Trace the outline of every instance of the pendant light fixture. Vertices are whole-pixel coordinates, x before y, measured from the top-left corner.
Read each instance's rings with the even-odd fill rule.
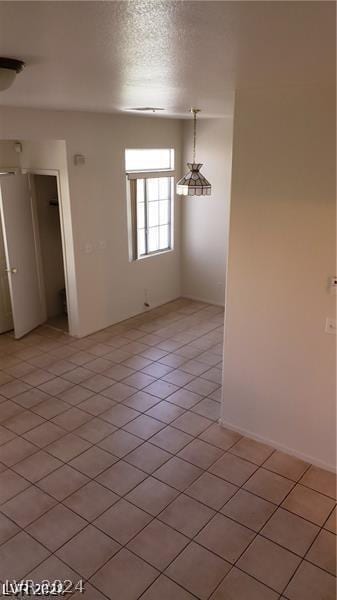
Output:
[[[193,163],[187,163],[187,165],[190,170],[177,184],[177,194],[180,195],[190,196],[211,195],[211,183],[200,173],[201,163],[196,163],[196,120],[197,114],[201,109],[191,108],[191,112],[193,115],[194,120],[193,143]]]
[[[0,91],[3,91],[9,88],[13,83],[16,77],[17,73],[21,72],[24,67],[24,62],[20,60],[16,59],[0,57]]]

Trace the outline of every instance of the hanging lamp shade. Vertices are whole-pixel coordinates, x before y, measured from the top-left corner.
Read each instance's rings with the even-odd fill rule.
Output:
[[[184,177],[179,180],[176,191],[178,195],[191,196],[211,195],[211,184],[200,172],[200,168],[204,165],[196,162],[196,116],[200,109],[191,108],[191,112],[193,113],[194,121],[193,157],[193,162],[187,164],[189,171]]]
[[[187,163],[187,165],[190,170],[177,184],[177,194],[182,195],[187,195],[191,196],[210,195],[211,193],[211,185],[207,179],[200,173],[201,163]]]

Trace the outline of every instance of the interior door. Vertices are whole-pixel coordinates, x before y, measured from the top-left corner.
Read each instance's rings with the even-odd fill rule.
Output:
[[[29,184],[28,175],[19,175],[4,175],[0,177],[0,205],[6,260],[6,268],[8,276],[14,326],[15,339],[19,339],[42,323],[43,317],[36,250],[31,196]]]
[[[0,334],[9,331],[13,329],[13,322],[8,277],[6,270],[6,261],[1,222],[0,219]]]

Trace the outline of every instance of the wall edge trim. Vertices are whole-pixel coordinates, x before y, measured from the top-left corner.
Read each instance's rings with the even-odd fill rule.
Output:
[[[330,464],[295,450],[294,449],[270,439],[263,436],[260,436],[246,429],[237,426],[229,422],[222,418],[217,421],[221,426],[230,429],[243,435],[251,438],[256,441],[264,443],[273,447],[277,450],[282,451],[294,457],[309,463],[315,466],[329,471],[335,473],[337,472],[337,465]]]

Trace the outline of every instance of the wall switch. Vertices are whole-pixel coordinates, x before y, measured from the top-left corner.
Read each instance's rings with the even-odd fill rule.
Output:
[[[337,333],[337,324],[336,319],[331,318],[327,318],[326,320],[325,331],[326,333],[336,335]]]

